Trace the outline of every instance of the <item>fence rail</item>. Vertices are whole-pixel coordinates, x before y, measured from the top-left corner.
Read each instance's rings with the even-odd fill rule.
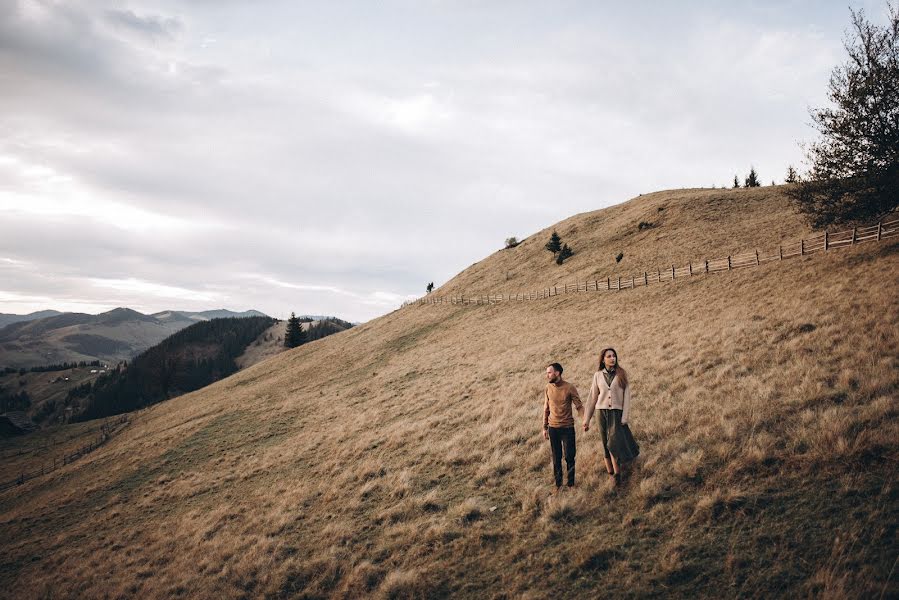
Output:
[[[673,264],[669,267],[623,276],[608,276],[604,279],[597,278],[558,285],[528,292],[516,292],[508,294],[466,295],[441,296],[431,295],[403,303],[401,307],[430,304],[471,305],[490,305],[511,302],[522,302],[546,299],[561,294],[597,291],[617,291],[687,278],[695,276],[760,266],[768,263],[798,256],[803,256],[856,245],[862,243],[899,237],[899,217],[892,217],[875,225],[834,232],[825,232],[795,241],[782,243],[774,250],[764,251],[760,250],[697,262],[678,267]]]
[[[41,465],[40,469],[28,473],[23,472],[14,479],[0,483],[0,492],[23,484],[27,481],[51,472],[65,465],[70,463],[100,447],[115,433],[114,429],[119,425],[129,423],[129,415],[125,414],[112,421],[107,420],[101,425],[98,437],[87,444],[70,453],[61,456]]]

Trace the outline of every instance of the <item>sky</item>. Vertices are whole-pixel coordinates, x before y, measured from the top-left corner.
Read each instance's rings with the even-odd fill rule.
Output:
[[[642,193],[677,188],[728,186],[755,168],[764,184],[783,181],[788,165],[805,168],[801,143],[815,139],[808,108],[825,106],[829,73],[846,58],[842,43],[851,17],[845,0],[621,2],[424,0],[410,1],[102,1],[0,0],[0,312],[21,314],[44,309],[97,313],[123,305],[145,313],[167,310],[256,309],[278,318],[296,314],[332,315],[358,323],[387,313],[496,251],[510,235],[522,239],[569,216],[618,204]],[[885,2],[850,2],[875,22],[885,22]]]

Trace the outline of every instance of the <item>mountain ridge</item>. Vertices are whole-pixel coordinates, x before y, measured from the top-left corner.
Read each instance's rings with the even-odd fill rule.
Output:
[[[183,311],[163,311],[154,315],[147,315],[124,306],[95,315],[80,313],[60,313],[48,317],[12,323],[0,329],[0,365],[16,368],[21,368],[66,362],[90,362],[97,360],[113,363],[129,359],[177,331],[193,323],[212,318],[266,316],[254,310],[237,313],[223,309],[199,312]]]

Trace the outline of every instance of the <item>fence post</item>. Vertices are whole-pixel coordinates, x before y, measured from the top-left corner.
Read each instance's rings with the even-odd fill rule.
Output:
[[[879,241],[881,240],[882,232],[882,221],[878,223],[877,236],[877,240]]]
[[[617,285],[616,290],[620,291],[621,287],[621,280],[620,275],[617,279]]]
[[[634,285],[635,279],[633,275],[632,278],[631,288],[632,288],[636,287]]]
[[[672,270],[671,268],[672,274],[672,280],[676,279],[675,278],[675,267],[676,266],[672,265]]]
[[[688,264],[689,270],[689,275],[692,276],[692,262],[691,260]]]
[[[829,246],[828,233],[826,230],[824,233],[824,250],[827,251]]]
[[[709,262],[706,258],[705,263],[705,273],[708,273],[709,271]]]
[[[779,246],[779,260],[782,260],[783,258],[782,244],[780,245]]]
[[[648,286],[648,275],[646,271],[644,271],[644,286]]]
[[[610,277],[607,277],[607,290],[611,290],[610,283]]]
[[[800,255],[804,255],[804,239],[801,239],[800,242]]]
[[[731,270],[731,258],[732,257],[728,256],[728,270]]]
[[[760,265],[759,252],[757,249],[755,253],[756,254],[756,258],[757,266]]]
[[[857,231],[857,227],[854,227],[853,230],[851,242],[851,245],[854,245],[856,243]]]

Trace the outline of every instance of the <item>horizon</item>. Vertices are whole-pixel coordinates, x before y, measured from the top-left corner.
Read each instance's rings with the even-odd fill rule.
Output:
[[[218,308],[195,310],[171,309],[165,309],[147,313],[125,306],[118,306],[111,309],[98,312],[88,312],[80,313],[95,316],[118,310],[130,310],[146,316],[154,316],[163,313],[169,312],[187,314],[195,314],[209,312],[225,311],[240,314],[250,312],[258,312],[265,316],[277,319],[282,321],[288,319],[289,315],[282,317],[268,314],[255,308],[249,308],[242,310],[231,309],[222,307]],[[62,314],[73,313],[73,311],[61,311],[52,309],[42,309],[25,313],[0,313],[1,314],[12,316],[27,316],[42,312],[55,312]],[[307,313],[295,314],[299,318],[325,317],[328,318],[341,318],[336,315],[322,315]]]
[[[832,69],[844,60],[843,37],[851,17],[844,2],[753,3],[722,6],[699,1],[646,8],[587,3],[476,6],[453,2],[415,6],[403,2],[342,4],[196,5],[165,0],[68,6],[21,0],[0,7],[0,60],[8,85],[0,103],[0,216],[0,313],[25,314],[43,310],[97,314],[122,306],[150,315],[178,304],[195,313],[212,306],[246,306],[281,319],[292,311],[364,322],[386,314],[500,249],[510,235],[522,240],[570,215],[614,206],[645,193],[670,189],[726,187],[755,167],[764,186],[783,181],[788,165],[805,170],[800,144],[815,139],[807,109],[827,105],[826,88]],[[886,6],[873,0],[851,3],[879,24]]]

